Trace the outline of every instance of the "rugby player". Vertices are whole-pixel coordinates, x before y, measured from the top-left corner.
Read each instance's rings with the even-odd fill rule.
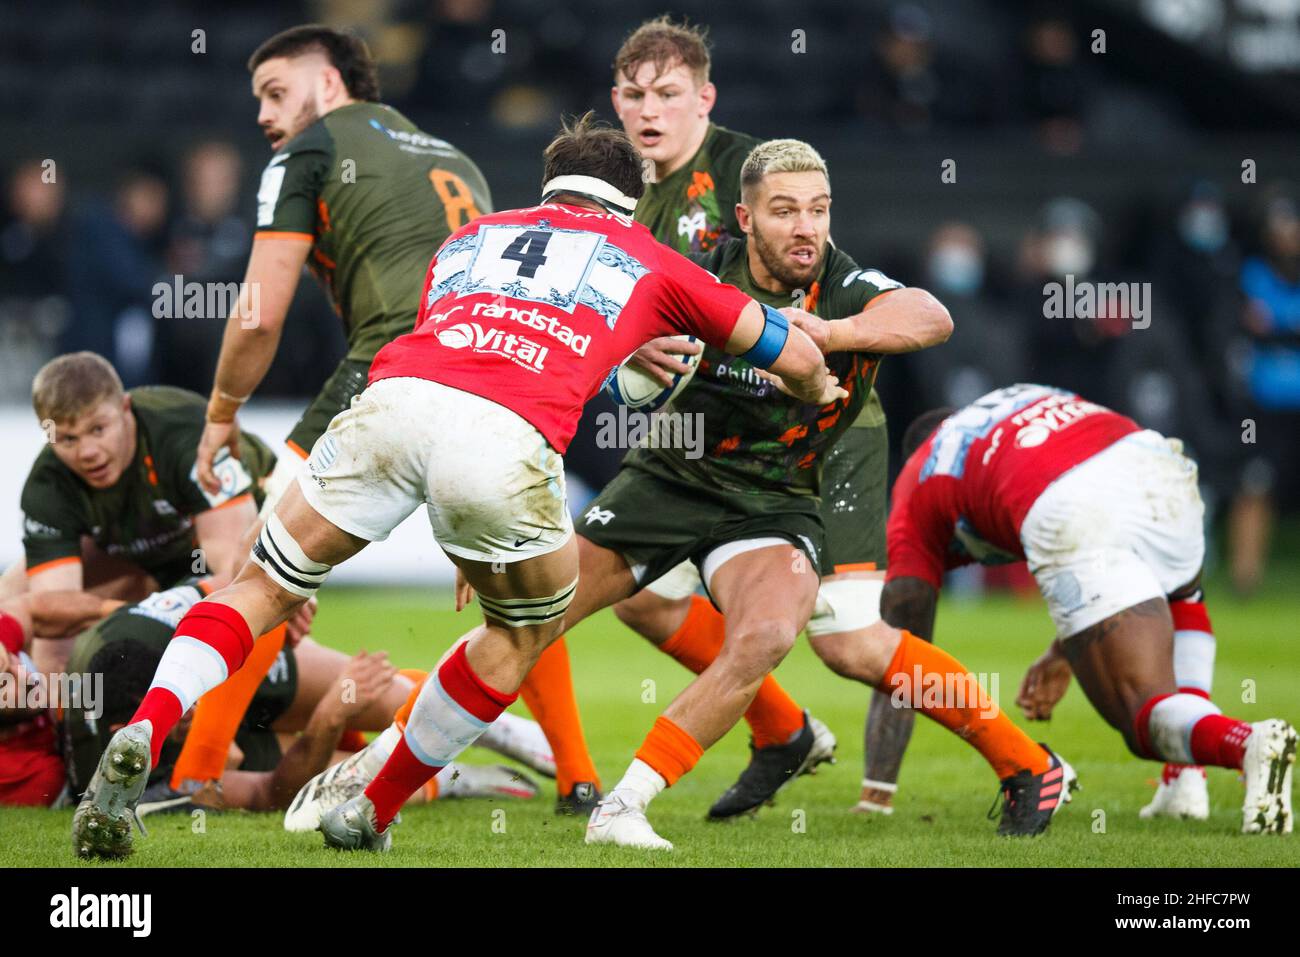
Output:
[[[111,582],[114,596],[134,599],[200,572],[228,581],[239,567],[240,543],[262,500],[261,480],[271,472],[275,457],[256,435],[239,436],[237,456],[224,451],[208,467],[216,484],[207,487],[199,481],[195,450],[204,426],[204,403],[200,395],[169,387],[141,387],[125,392],[113,366],[95,353],[79,352],[52,359],[37,373],[32,386],[33,409],[52,440],[37,456],[22,491],[26,583],[7,575],[15,591],[84,590]]]
[[[827,244],[828,179],[823,161],[807,144],[789,140],[764,144],[752,152],[744,167],[742,223],[755,240],[731,241],[716,249],[708,263],[760,300],[783,297],[766,287],[793,267],[771,251],[789,246],[776,209],[798,208],[801,225],[784,226],[815,250],[823,315],[842,316],[832,323],[792,309],[789,314],[832,354],[828,361],[843,378],[846,394],[827,406],[808,405],[783,395],[740,361],[711,350],[692,383],[669,408],[702,416],[712,459],[690,460],[677,451],[654,448],[630,451],[618,476],[597,498],[579,530],[579,584],[564,624],[571,627],[596,610],[625,597],[685,559],[702,567],[711,596],[727,614],[721,653],[711,646],[695,650],[694,670],[703,674],[659,717],[622,782],[591,816],[587,841],[666,849],[672,846],[653,832],[644,809],[656,793],[677,780],[739,718],[768,670],[779,661],[813,612],[819,557],[825,550],[816,496],[820,456],[844,432],[868,394],[878,355],[869,350],[898,351],[930,336],[947,335],[939,315],[927,314],[924,292],[901,289],[880,302],[869,303],[881,290],[857,279],[862,272],[847,255]],[[813,635],[813,646],[837,673],[889,691],[893,678],[921,672],[950,686],[954,676],[970,693],[959,702],[916,702],[925,712],[981,751],[1015,799],[1008,802],[998,832],[1009,835],[1039,834],[1068,797],[1074,773],[997,711],[959,663],[921,641],[874,620],[840,636]],[[738,397],[723,367],[730,364],[749,387]],[[913,315],[899,314],[893,303],[911,306]]]
[[[1224,715],[1209,699],[1215,641],[1199,583],[1204,552],[1203,517],[1195,464],[1181,453],[1181,444],[1062,389],[1020,384],[991,392],[961,410],[926,413],[908,429],[906,463],[896,483],[888,529],[889,565],[883,601],[890,624],[929,636],[944,570],[972,562],[988,564],[1027,559],[1055,624],[1056,638],[1027,674],[1017,699],[1029,719],[1047,719],[1074,675],[1094,708],[1138,757],[1166,762],[1160,791],[1142,815],[1207,816],[1203,765],[1242,769],[1246,783],[1242,827],[1243,833],[1290,833],[1293,827],[1290,789],[1298,733],[1279,718],[1250,724]],[[894,720],[895,768],[910,731],[909,719],[873,716],[871,720]]]
[[[132,722],[115,734],[73,819],[74,845],[98,853],[129,853],[130,831],[124,826],[165,738],[192,702],[242,664],[256,635],[283,621],[316,592],[333,566],[380,540],[423,503],[437,540],[479,596],[485,620],[438,668],[415,703],[405,734],[364,794],[327,813],[321,824],[328,842],[345,847],[385,848],[392,838],[387,828],[406,799],[474,740],[511,703],[540,652],[557,637],[577,584],[578,550],[565,504],[562,457],[585,402],[617,362],[653,338],[672,333],[695,335],[778,375],[791,393],[818,406],[844,395],[811,339],[787,320],[657,243],[631,216],[643,188],[639,159],[625,133],[594,125],[590,114],[562,131],[546,149],[541,206],[481,217],[452,235],[429,267],[418,326],[379,351],[363,396],[336,417],[260,532],[252,555],[234,583],[195,605],[182,621]]]
[[[249,320],[246,303],[229,316],[198,454],[200,478],[210,483],[209,463],[238,436],[237,409],[257,390],[278,348],[284,321],[305,263],[324,287],[345,325],[349,350],[285,440],[289,450],[269,480],[265,519],[328,424],[365,386],[367,370],[381,346],[414,328],[424,272],[433,254],[453,232],[492,209],[489,188],[477,166],[452,144],[423,132],[398,112],[382,104],[375,66],[363,41],[320,24],[287,29],[264,42],[248,60],[253,94],[260,103],[258,123],[275,152],[261,177],[255,235],[244,282],[259,290],[258,313]],[[523,686],[526,703],[547,729],[559,761],[557,811],[588,813],[600,784],[585,744],[563,644],[550,650]],[[246,679],[224,686],[204,704],[212,718],[241,712],[257,681]],[[206,761],[186,762],[186,773],[194,778],[212,777],[226,751],[201,711],[192,735],[212,741]],[[245,666],[264,670],[275,656],[263,652]],[[246,549],[258,530],[250,527]]]
[[[60,670],[67,653],[45,656],[33,647],[33,638],[65,639],[124,603],[82,591],[42,591],[0,598],[0,806],[48,806],[64,791],[64,776],[55,720],[50,713],[48,693],[37,703],[17,693],[30,687],[37,674]]]
[[[644,158],[655,163],[655,181],[648,184],[635,216],[662,241],[708,264],[715,249],[752,231],[739,224],[742,165],[761,140],[714,125],[708,118],[718,95],[709,79],[710,55],[703,31],[662,17],[642,24],[625,40],[614,61],[613,109]],[[808,630],[831,645],[854,640],[852,633],[876,620],[883,581],[888,444],[884,413],[872,383],[866,384],[867,400],[841,412],[851,424],[825,456],[820,509],[827,536],[829,568]],[[770,675],[764,679],[744,716],[751,729],[751,761],[734,785],[710,807],[709,819],[720,819],[758,808],[796,775],[832,758],[836,741],[831,729],[801,708]],[[718,652],[726,630],[721,616],[709,601],[696,593],[700,577],[686,561],[614,608],[619,619],[697,674]],[[758,272],[744,267],[745,255],[733,249],[725,279],[774,306],[798,306],[825,315],[817,306],[823,260],[819,250],[814,262],[777,265],[778,280],[767,266],[767,289],[745,287],[740,280]],[[645,346],[632,361],[666,385],[688,369],[675,355],[699,353],[699,344],[668,339]],[[764,250],[772,260],[803,244],[803,237],[783,237],[748,250],[751,257]],[[746,402],[757,383],[736,381],[731,384],[737,402]],[[941,319],[910,348],[919,348],[940,341]],[[940,319],[934,310],[917,310],[916,319]],[[907,291],[898,306],[902,310],[919,291]],[[881,275],[877,289],[898,286]],[[774,229],[784,211],[766,218]],[[710,384],[722,390],[726,377],[717,377]]]

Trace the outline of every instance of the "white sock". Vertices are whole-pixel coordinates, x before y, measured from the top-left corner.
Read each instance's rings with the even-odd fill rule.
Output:
[[[375,777],[383,767],[401,738],[401,732],[396,724],[390,724],[383,732],[372,741],[360,760],[363,772],[370,778]]]
[[[223,683],[227,677],[227,665],[219,652],[212,645],[192,636],[177,634],[166,646],[149,689],[160,687],[169,691],[179,700],[182,714],[188,712],[203,694]]]
[[[1165,698],[1153,707],[1147,719],[1147,734],[1153,750],[1158,757],[1168,762],[1183,764],[1196,764],[1191,752],[1191,735],[1193,727],[1202,718],[1208,715],[1221,713],[1220,709],[1206,699],[1194,694],[1178,693]]]
[[[611,793],[611,797],[617,795],[629,806],[644,810],[648,803],[667,786],[666,780],[648,764],[639,759],[634,759],[623,777]]]
[[[1179,688],[1195,688],[1203,691],[1207,694],[1211,693],[1216,649],[1215,635],[1204,631],[1187,629],[1176,631],[1174,637],[1174,670],[1176,682]]]

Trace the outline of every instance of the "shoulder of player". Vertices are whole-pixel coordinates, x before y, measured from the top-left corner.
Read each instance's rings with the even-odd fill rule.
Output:
[[[332,156],[335,143],[333,131],[326,121],[334,114],[328,114],[311,124],[278,150],[272,159],[273,163],[282,156],[286,158],[309,153],[321,153]]]
[[[729,282],[728,274],[742,262],[746,254],[746,237],[729,237],[706,252],[690,255],[690,260],[724,281]]]
[[[62,500],[66,493],[75,492],[79,484],[73,472],[60,461],[49,444],[45,444],[35,458],[25,481],[19,498],[24,512],[37,505],[36,499],[41,498],[53,492]]]
[[[745,160],[753,149],[763,141],[761,139],[715,125],[707,142],[710,154],[710,171],[713,175],[715,186],[719,193],[733,197],[738,201],[740,190],[740,174]]]
[[[188,390],[167,386],[144,386],[129,390],[141,437],[156,457],[163,456],[170,458],[173,452],[180,451],[185,454],[193,453],[206,420],[206,401],[202,396]],[[161,471],[167,467],[160,459],[156,464]]]

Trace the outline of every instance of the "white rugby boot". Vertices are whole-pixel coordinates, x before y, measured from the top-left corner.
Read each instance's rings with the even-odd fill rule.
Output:
[[[593,812],[587,826],[585,842],[589,844],[612,844],[649,850],[673,850],[673,844],[656,834],[646,817],[644,808],[626,804],[619,794],[612,793],[601,801]]]
[[[532,799],[539,795],[539,786],[521,772],[513,768],[502,765],[484,766],[451,762],[437,774],[438,799],[485,798],[501,798]]]
[[[1182,765],[1175,776],[1166,782],[1164,771],[1152,800],[1139,811],[1139,818],[1146,819],[1161,817],[1200,820],[1206,820],[1209,816],[1209,800],[1205,769],[1198,766]]]
[[[1296,757],[1298,737],[1296,729],[1282,719],[1270,719],[1252,724],[1252,733],[1246,740],[1243,767],[1246,787],[1243,805],[1243,834],[1266,833],[1289,834],[1293,829],[1291,796],[1292,772]]]
[[[542,776],[553,779],[556,775],[556,765],[553,751],[543,731],[537,722],[504,712],[488,728],[475,743],[476,747],[486,748],[523,764]]]

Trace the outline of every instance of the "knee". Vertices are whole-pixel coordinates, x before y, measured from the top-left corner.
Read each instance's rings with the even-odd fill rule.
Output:
[[[810,636],[810,643],[814,651],[825,665],[836,674],[842,677],[853,679],[859,678],[857,671],[855,659],[846,633],[827,635]]]
[[[798,634],[798,629],[792,621],[778,619],[766,619],[743,623],[727,636],[722,653],[731,656],[750,677],[762,677],[777,667],[792,648]]]
[[[644,638],[656,645],[662,644],[678,630],[689,606],[689,600],[675,601],[660,597],[646,590],[614,605],[614,612],[619,621]]]

